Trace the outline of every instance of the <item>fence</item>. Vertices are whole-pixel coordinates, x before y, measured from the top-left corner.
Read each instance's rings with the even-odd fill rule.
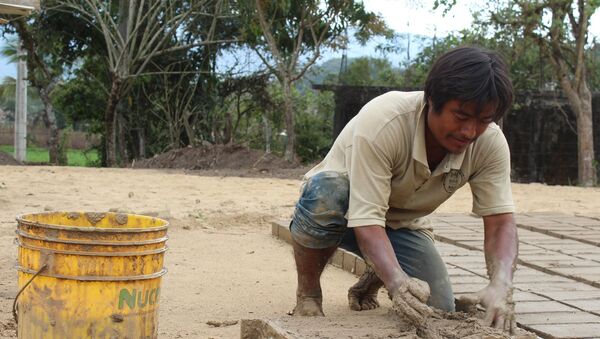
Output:
[[[576,125],[575,117],[571,110],[565,97],[559,92],[518,92],[515,100],[515,104],[503,121],[503,130],[511,149],[512,172],[513,180],[517,182],[542,182],[550,184],[573,184],[577,182],[578,173],[577,150],[577,135],[574,129]],[[372,87],[336,85],[315,85],[314,89],[335,91],[334,137],[338,135],[347,122],[359,112],[363,105],[373,98],[390,90],[418,90],[416,89],[402,89],[387,87]],[[592,106],[593,110],[594,142],[595,158],[600,161],[600,93],[594,93]]]
[[[94,145],[96,145],[100,142],[100,138],[95,135],[90,135],[84,132],[78,131],[69,131],[67,147],[73,149],[78,149],[83,150],[88,149]],[[46,147],[49,136],[49,130],[41,126],[35,126],[31,127],[28,127],[27,135],[28,145],[33,145],[41,147]],[[0,125],[0,145],[14,145],[14,126],[8,125]]]

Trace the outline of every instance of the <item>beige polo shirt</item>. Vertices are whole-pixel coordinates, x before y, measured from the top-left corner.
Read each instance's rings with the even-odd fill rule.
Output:
[[[388,226],[392,228],[431,229],[430,223],[426,217],[451,196],[459,188],[469,182],[473,196],[473,212],[482,216],[514,212],[510,178],[510,158],[508,144],[500,128],[492,122],[485,132],[461,154],[448,154],[432,173],[428,167],[425,143],[425,116],[422,112],[424,106],[423,92],[400,92],[394,91],[382,95],[367,103],[361,110],[343,129],[324,160],[305,175],[305,180],[322,171],[336,171],[347,175],[350,183],[350,194],[349,209],[347,213],[348,227],[372,225]]]

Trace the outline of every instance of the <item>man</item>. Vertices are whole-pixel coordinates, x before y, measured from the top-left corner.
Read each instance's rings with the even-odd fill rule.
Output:
[[[447,311],[454,311],[454,299],[446,267],[434,245],[432,231],[427,216],[464,184],[469,183],[473,194],[473,212],[483,217],[485,238],[484,249],[490,283],[483,289],[466,300],[486,307],[486,322],[495,327],[513,330],[515,325],[512,297],[512,279],[515,268],[518,246],[510,179],[510,161],[508,145],[502,132],[496,124],[511,106],[513,95],[507,67],[500,57],[492,51],[471,47],[463,47],[448,52],[435,62],[427,78],[424,92],[390,92],[371,100],[343,129],[325,159],[305,175],[305,182],[290,227],[298,276],[297,301],[293,314],[304,316],[323,315],[320,276],[329,258],[339,245],[364,257],[374,271],[368,271],[348,292],[350,307],[355,310],[371,309],[378,306],[376,295],[382,284],[386,287],[395,309],[415,325],[421,325],[432,312],[430,306]]]

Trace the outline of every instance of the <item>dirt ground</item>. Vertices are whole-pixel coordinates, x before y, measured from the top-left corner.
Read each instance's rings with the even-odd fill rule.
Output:
[[[237,338],[240,332],[239,319],[280,317],[293,307],[295,296],[295,272],[290,246],[270,236],[270,220],[290,217],[298,192],[300,180],[263,177],[226,177],[214,170],[202,172],[184,170],[111,169],[31,166],[0,166],[0,287],[0,337],[14,336],[11,308],[17,289],[15,265],[17,248],[13,242],[16,215],[47,210],[87,211],[106,211],[110,209],[146,214],[152,213],[168,219],[171,223],[165,264],[169,271],[163,279],[161,297],[159,331],[161,338]],[[514,184],[513,189],[518,212],[542,211],[599,215],[600,207],[600,188],[591,188]],[[356,280],[353,276],[339,269],[329,267],[323,275],[324,313],[333,317],[348,314],[346,291]],[[465,187],[439,208],[440,212],[470,213],[471,201],[469,189]],[[382,307],[390,307],[386,300]]]

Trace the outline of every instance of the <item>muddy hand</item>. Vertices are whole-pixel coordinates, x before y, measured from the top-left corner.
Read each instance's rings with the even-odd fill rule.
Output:
[[[402,317],[406,318],[409,322],[418,327],[423,326],[429,316],[433,315],[433,310],[425,304],[430,296],[430,289],[427,283],[421,280],[414,278],[405,279],[396,290],[390,293],[393,305],[392,308]]]
[[[512,296],[513,287],[505,284],[493,284],[491,283],[481,290],[473,294],[466,295],[459,298],[459,303],[475,305],[482,305],[486,310],[484,322],[487,326],[492,326],[507,331],[511,334],[515,334],[516,320],[514,310],[514,304]]]
[[[367,266],[367,268],[363,275],[359,279],[359,281],[348,290],[348,300],[350,309],[357,311],[374,309],[380,306],[377,297],[379,289],[383,286],[383,282],[379,279],[371,266]]]

